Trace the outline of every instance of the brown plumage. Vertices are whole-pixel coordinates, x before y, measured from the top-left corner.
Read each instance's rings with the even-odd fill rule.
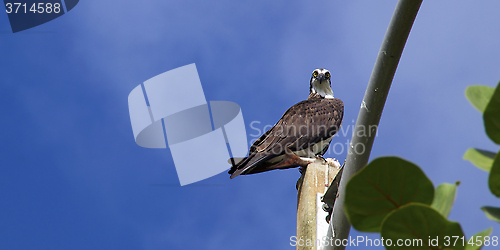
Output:
[[[344,108],[343,103],[340,99],[333,98],[333,93],[330,87],[330,73],[326,70],[318,69],[313,72],[311,80],[311,87],[308,99],[300,102],[288,109],[277,123],[269,130],[265,133],[250,147],[249,156],[240,161],[230,169],[231,179],[239,175],[244,175],[258,173],[276,169],[284,169],[298,166],[278,164],[285,158],[286,152],[292,152],[301,157],[309,157],[320,156],[326,153],[332,138],[338,131],[342,122]],[[332,95],[329,97],[329,90]]]

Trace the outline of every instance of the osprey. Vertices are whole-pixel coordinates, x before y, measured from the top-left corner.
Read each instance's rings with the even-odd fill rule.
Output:
[[[299,166],[298,161],[300,157],[310,158],[319,157],[325,154],[333,137],[338,131],[342,122],[344,109],[343,102],[339,99],[333,97],[333,92],[331,88],[330,72],[325,69],[317,69],[313,71],[310,81],[310,93],[308,99],[300,102],[289,108],[275,125],[265,133],[250,147],[248,157],[241,159],[231,159],[233,165],[229,172],[231,179],[239,175],[244,175],[258,173],[276,169],[285,169]],[[234,161],[238,161],[235,165]]]

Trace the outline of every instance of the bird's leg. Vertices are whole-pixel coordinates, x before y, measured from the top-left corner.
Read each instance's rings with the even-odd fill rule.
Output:
[[[285,156],[283,160],[272,167],[277,168],[284,168],[295,167],[297,166],[305,168],[310,162],[309,162],[298,156],[294,153],[288,148],[285,148]]]

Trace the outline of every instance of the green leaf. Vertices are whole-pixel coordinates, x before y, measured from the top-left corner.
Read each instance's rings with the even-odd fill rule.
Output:
[[[467,242],[472,242],[476,243],[476,240],[480,240],[482,244],[479,245],[479,246],[475,244],[474,245],[470,244],[467,244],[465,250],[480,250],[484,244],[484,237],[486,236],[490,236],[491,232],[492,232],[492,228],[490,226],[490,228],[480,232],[471,237]],[[491,241],[490,239],[490,244],[488,245],[491,245]]]
[[[381,234],[387,250],[396,249],[441,249],[446,248],[458,250],[464,249],[464,239],[459,239],[464,236],[461,226],[456,222],[449,221],[445,218],[436,210],[424,204],[412,203],[390,213],[382,223]],[[398,246],[397,242],[412,246]],[[459,240],[455,241],[458,236]],[[392,243],[391,247],[388,243]]]
[[[433,202],[431,206],[444,216],[446,218],[447,218],[450,212],[454,202],[456,196],[457,190],[457,186],[461,183],[459,182],[454,183],[456,184],[445,183],[441,184],[436,188]]]
[[[494,221],[499,222],[500,222],[500,208],[493,207],[487,206],[483,207],[480,208],[485,212],[487,218]]]
[[[374,160],[353,176],[349,181],[346,187],[346,196],[344,206],[345,212],[347,217],[353,226],[359,231],[372,232],[379,232],[381,224],[386,215],[402,206],[411,202],[417,202],[430,205],[433,199],[434,193],[433,185],[418,166],[401,158],[395,157],[382,157]]]
[[[486,108],[483,115],[483,118],[486,132],[490,139],[496,143],[496,144],[500,144],[500,85],[498,85]]]
[[[466,97],[473,106],[482,113],[484,113],[484,111],[494,92],[494,88],[488,86],[478,85],[474,85],[472,86],[468,86],[466,89],[465,93]]]
[[[495,158],[489,175],[488,182],[489,188],[490,190],[495,196],[500,197],[500,154],[497,154]]]
[[[464,161],[465,160],[469,160],[472,164],[481,169],[485,171],[489,172],[492,166],[495,155],[495,153],[489,151],[481,150],[482,149],[469,148],[465,153],[463,156]]]

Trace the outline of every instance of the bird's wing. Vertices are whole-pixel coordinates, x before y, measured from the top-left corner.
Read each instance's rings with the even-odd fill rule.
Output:
[[[241,161],[229,171],[232,179],[241,174],[249,174],[263,171],[251,171],[261,163],[265,162],[275,157],[285,154],[285,147],[287,147],[292,151],[297,151],[305,149],[315,144],[331,137],[339,130],[343,116],[343,102],[339,99],[327,99],[313,98],[298,103],[288,109],[277,123],[269,130],[265,133],[251,146],[248,157]]]

